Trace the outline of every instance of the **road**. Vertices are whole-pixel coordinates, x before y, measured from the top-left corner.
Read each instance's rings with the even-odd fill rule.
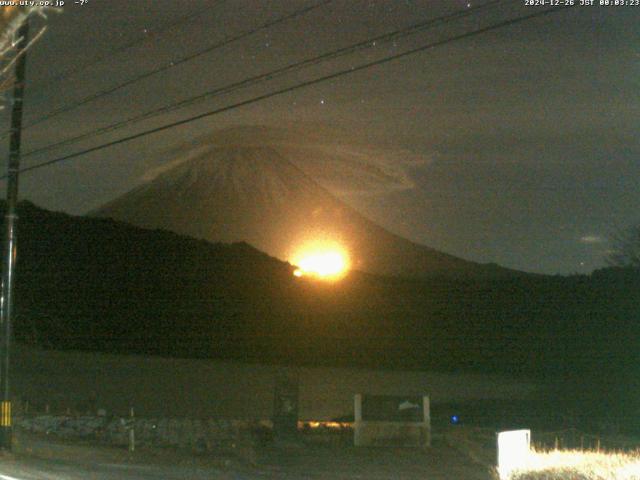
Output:
[[[261,449],[254,464],[235,462],[216,463],[209,457],[192,457],[170,450],[155,452],[136,452],[133,456],[123,450],[108,448],[57,443],[35,438],[23,440],[15,454],[0,456],[0,480],[192,480],[209,479],[232,480],[262,480],[266,479],[299,480],[379,480],[387,479],[410,480],[488,480],[492,478],[487,468],[473,462],[455,449],[442,445],[423,451],[407,449],[366,449],[351,447],[309,446],[282,448],[269,447]]]
[[[113,480],[123,479],[140,480],[162,479],[171,480],[178,480],[191,479],[195,480],[216,478],[225,479],[243,478],[231,476],[227,473],[195,468],[138,465],[116,464],[105,464],[83,465],[67,461],[56,461],[30,458],[30,460],[2,461],[0,465],[0,480]]]

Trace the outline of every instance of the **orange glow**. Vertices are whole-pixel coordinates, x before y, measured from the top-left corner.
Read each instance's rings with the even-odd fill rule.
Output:
[[[348,256],[345,250],[335,242],[321,241],[316,241],[308,244],[301,248],[292,257],[291,262],[298,267],[293,273],[296,277],[309,276],[330,280],[338,279],[345,275],[349,268],[349,261]]]
[[[304,428],[305,426],[314,429],[322,428],[329,429],[344,429],[352,427],[352,423],[346,422],[324,421],[298,421],[298,428]]]

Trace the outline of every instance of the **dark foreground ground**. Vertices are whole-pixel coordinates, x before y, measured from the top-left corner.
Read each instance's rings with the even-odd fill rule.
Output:
[[[296,445],[268,446],[256,449],[253,460],[241,459],[225,459],[186,455],[173,450],[138,451],[131,454],[123,450],[62,442],[50,438],[20,434],[16,436],[17,443],[13,454],[0,457],[0,480],[99,480],[202,479],[245,480],[264,479],[325,479],[329,480],[376,479],[428,480],[433,479],[485,480],[492,478],[488,468],[471,460],[459,450],[436,440],[434,447],[425,451],[406,449],[357,448],[341,445]]]

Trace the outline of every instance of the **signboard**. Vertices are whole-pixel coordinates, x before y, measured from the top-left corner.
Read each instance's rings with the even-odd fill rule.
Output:
[[[431,443],[430,409],[428,396],[408,395],[387,396],[355,394],[354,399],[354,445],[359,446],[428,447]]]
[[[530,444],[531,434],[529,429],[523,430],[504,431],[497,434],[498,470],[500,478],[508,478],[511,472],[526,465],[530,451]]]
[[[276,437],[284,437],[293,436],[297,434],[298,412],[299,386],[299,382],[296,375],[291,375],[281,374],[276,377],[274,397],[273,430]]]
[[[362,421],[369,421],[406,422],[425,422],[423,396],[384,396],[364,395],[362,398]]]

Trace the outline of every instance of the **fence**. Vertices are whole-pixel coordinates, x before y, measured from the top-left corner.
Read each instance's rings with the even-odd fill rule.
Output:
[[[534,431],[532,434],[532,447],[538,450],[565,449],[593,450],[597,451],[602,450],[637,450],[640,446],[640,439],[618,435],[601,435],[588,433],[574,428],[564,429],[564,430],[548,432],[538,432]]]
[[[131,432],[135,431],[135,446],[143,448],[177,448],[199,453],[213,452],[217,454],[239,457],[245,460],[254,461],[256,445],[265,439],[270,433],[271,425],[267,422],[255,422],[239,420],[175,418],[141,418],[96,416],[46,415],[20,416],[15,419],[15,426],[22,431],[68,439],[81,439],[112,446],[133,449]]]

